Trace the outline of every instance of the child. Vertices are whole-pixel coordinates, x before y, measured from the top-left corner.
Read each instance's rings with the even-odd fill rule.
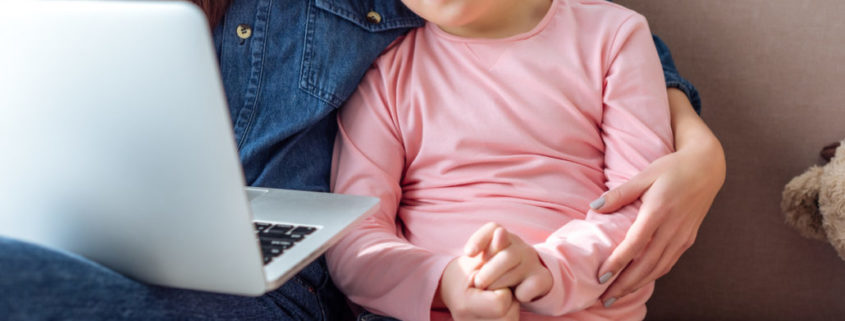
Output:
[[[595,279],[598,268],[624,236],[637,212],[638,202],[612,215],[593,214],[587,204],[610,188],[620,185],[655,159],[672,151],[669,108],[661,68],[645,18],[624,8],[601,0],[402,0],[412,10],[428,21],[426,26],[412,31],[382,54],[340,113],[334,184],[334,192],[378,196],[381,200],[380,210],[328,252],[329,267],[336,284],[354,302],[373,312],[405,320],[483,319],[532,320],[637,320],[645,317],[645,303],[653,290],[652,284],[616,302],[598,302],[607,284]]]

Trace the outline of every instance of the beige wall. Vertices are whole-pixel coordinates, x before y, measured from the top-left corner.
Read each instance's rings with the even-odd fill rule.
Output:
[[[725,146],[728,165],[727,182],[702,227],[697,241],[672,272],[661,280],[649,305],[649,319],[662,320],[845,320],[845,265],[828,244],[804,239],[784,225],[779,206],[782,185],[818,160],[818,152],[823,145],[845,139],[845,0],[628,0],[618,2],[644,14],[649,20],[653,31],[667,42],[682,73],[699,88],[704,104],[703,116]]]

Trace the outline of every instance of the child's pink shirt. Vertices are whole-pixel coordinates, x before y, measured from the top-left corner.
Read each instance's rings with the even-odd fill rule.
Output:
[[[373,312],[407,320],[449,320],[449,312],[429,311],[444,267],[460,254],[468,237],[486,222],[496,222],[534,246],[555,280],[551,292],[536,302],[524,304],[520,320],[636,320],[645,317],[645,304],[653,289],[651,284],[604,309],[598,299],[608,285],[597,284],[598,268],[624,236],[638,212],[639,201],[612,215],[595,214],[587,205],[610,188],[620,185],[659,157],[672,151],[670,116],[661,66],[645,18],[627,9],[601,0],[555,0],[548,14],[532,31],[504,39],[466,39],[447,34],[432,24],[416,29],[381,55],[339,115],[340,129],[334,178],[334,192],[378,196],[381,200],[380,210],[327,252],[329,267],[335,283],[354,302]]]

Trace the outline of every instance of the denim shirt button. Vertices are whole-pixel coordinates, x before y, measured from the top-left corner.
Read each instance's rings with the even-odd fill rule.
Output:
[[[380,23],[382,19],[381,15],[377,12],[373,11],[369,11],[366,16],[367,20],[371,23],[378,24]]]
[[[250,26],[245,24],[239,24],[237,27],[236,32],[239,38],[243,39],[247,39],[251,37],[252,33],[252,30]]]

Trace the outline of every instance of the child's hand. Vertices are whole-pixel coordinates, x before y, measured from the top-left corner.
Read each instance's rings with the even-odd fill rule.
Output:
[[[439,297],[435,297],[435,303],[439,299],[449,310],[453,319],[457,321],[475,320],[518,321],[520,305],[514,298],[510,289],[506,288],[495,290],[482,290],[472,286],[472,277],[480,263],[477,259],[461,256],[448,264],[441,278],[438,291]]]
[[[488,223],[473,234],[469,239],[465,247],[465,254],[471,257],[479,255],[483,263],[473,279],[473,286],[479,289],[492,289],[515,288],[513,292],[516,299],[520,302],[530,302],[547,294],[551,289],[553,281],[551,273],[544,265],[533,247],[525,243],[522,239],[495,223]]]

